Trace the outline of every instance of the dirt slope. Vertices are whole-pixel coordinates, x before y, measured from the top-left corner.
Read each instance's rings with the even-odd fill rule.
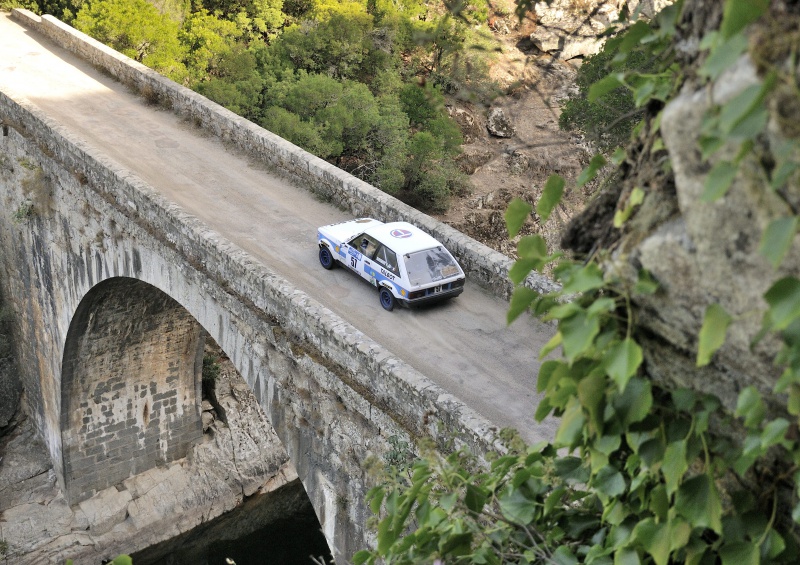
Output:
[[[471,175],[473,190],[468,194],[455,197],[448,212],[436,216],[476,239],[512,257],[515,253],[515,243],[508,239],[503,216],[509,202],[517,196],[535,204],[548,177],[555,172],[573,181],[591,157],[587,144],[578,136],[561,131],[558,126],[560,107],[573,86],[578,61],[562,62],[538,50],[528,39],[535,24],[529,20],[519,23],[512,14],[493,26],[495,35],[502,45],[502,49],[491,69],[491,77],[505,93],[492,101],[490,106],[479,106],[453,102],[449,112],[461,124],[465,134],[463,164]],[[551,249],[558,246],[561,228],[583,205],[593,187],[588,185],[585,190],[568,192],[561,205],[545,226],[531,218],[523,230],[523,234],[538,233],[544,236]],[[490,135],[486,127],[488,112],[495,108],[501,108],[510,120],[516,132],[512,138],[501,138]]]

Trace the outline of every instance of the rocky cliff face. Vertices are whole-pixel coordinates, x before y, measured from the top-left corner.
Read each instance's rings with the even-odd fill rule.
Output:
[[[759,138],[754,150],[745,158],[728,192],[718,200],[706,203],[702,196],[706,180],[715,163],[735,158],[739,145],[734,138],[708,160],[703,159],[698,145],[704,120],[710,107],[727,103],[750,86],[762,84],[764,74],[756,69],[752,47],[710,87],[697,80],[697,70],[705,55],[697,48],[706,32],[719,27],[723,3],[700,0],[686,0],[676,42],[686,80],[679,95],[664,107],[659,131],[650,124],[628,149],[628,158],[619,171],[620,181],[614,183],[572,222],[564,237],[564,245],[580,255],[599,250],[607,251],[606,271],[630,278],[642,267],[652,272],[661,288],[654,296],[636,298],[635,309],[638,336],[644,347],[647,374],[666,388],[687,387],[714,394],[732,411],[740,390],[754,384],[775,409],[780,405],[772,390],[782,370],[773,363],[779,344],[768,339],[751,348],[767,307],[763,294],[780,277],[800,273],[800,237],[795,233],[794,242],[780,267],[775,271],[759,250],[762,234],[771,220],[799,212],[800,190],[796,173],[781,191],[770,188],[767,164],[776,160],[777,149],[788,137],[779,106],[772,103],[766,135]],[[734,318],[724,344],[707,367],[697,368],[698,335],[707,306],[717,302]],[[751,39],[781,18],[798,22],[797,4],[772,1],[770,17],[751,28]],[[635,215],[621,230],[611,226],[614,213],[625,208],[632,190],[639,186],[647,195]],[[657,104],[649,108],[651,121],[663,108]],[[787,61],[771,61],[780,68]],[[654,145],[661,136],[664,148]]]

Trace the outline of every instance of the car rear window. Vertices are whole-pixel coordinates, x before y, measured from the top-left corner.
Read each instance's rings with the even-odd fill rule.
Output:
[[[381,245],[375,256],[375,260],[381,265],[395,274],[399,275],[396,254],[385,246]]]
[[[455,276],[461,274],[461,270],[451,255],[442,247],[438,247],[422,251],[406,254],[404,258],[410,284],[414,286],[427,284]]]

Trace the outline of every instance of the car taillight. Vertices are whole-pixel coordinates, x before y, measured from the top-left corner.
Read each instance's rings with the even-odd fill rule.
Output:
[[[425,296],[427,292],[427,290],[421,290],[417,291],[411,292],[409,294],[409,299],[416,299]]]

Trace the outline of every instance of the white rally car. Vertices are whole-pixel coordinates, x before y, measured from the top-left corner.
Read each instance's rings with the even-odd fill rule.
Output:
[[[462,293],[465,280],[464,272],[451,254],[435,239],[413,225],[405,222],[384,223],[370,218],[363,218],[336,224],[318,227],[319,260],[324,269],[331,269],[339,263],[354,271],[379,289],[380,303],[384,309],[391,311],[397,303],[410,307],[453,298]]]

